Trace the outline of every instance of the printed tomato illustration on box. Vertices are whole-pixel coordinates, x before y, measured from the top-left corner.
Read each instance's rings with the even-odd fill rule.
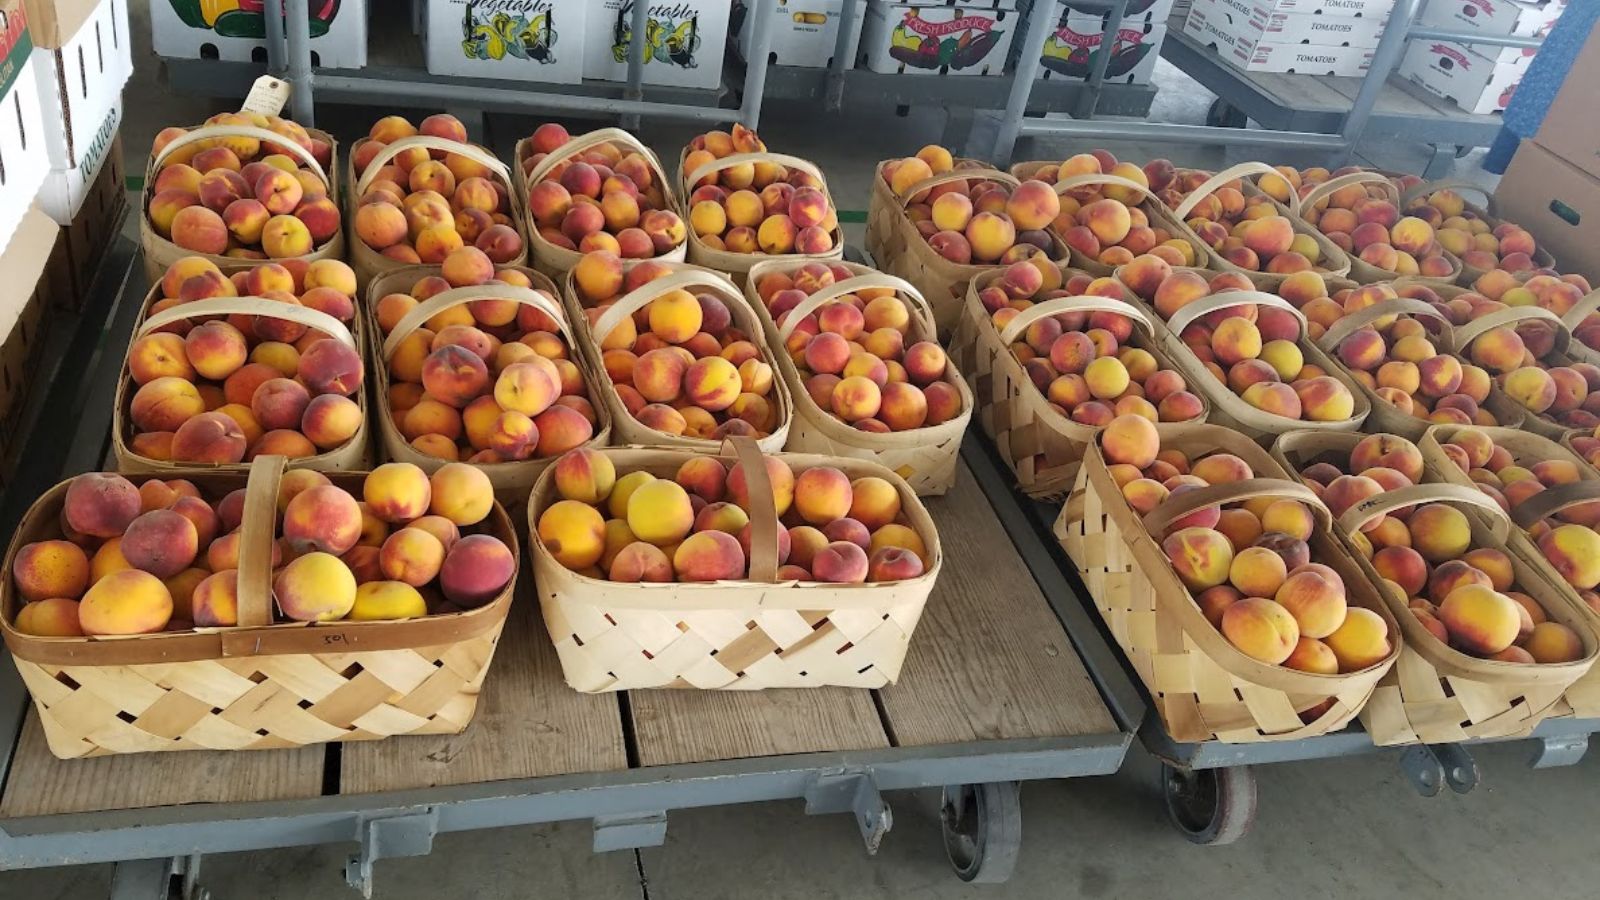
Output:
[[[1103,34],[1080,33],[1068,27],[1060,27],[1045,43],[1041,58],[1042,65],[1049,70],[1070,77],[1085,78],[1089,76],[1102,43]],[[1120,29],[1111,49],[1112,55],[1105,74],[1106,78],[1117,78],[1135,69],[1153,48],[1153,44],[1145,43],[1146,33],[1132,29]]]
[[[890,36],[890,54],[895,60],[918,68],[935,69],[946,67],[957,70],[964,69],[982,61],[1004,36],[1006,31],[996,29],[996,20],[987,16],[958,14],[948,22],[936,22],[923,18],[915,7],[907,11]]]
[[[543,64],[556,63],[554,49],[559,35],[556,31],[552,4],[544,2],[506,4],[504,0],[484,2],[469,2],[464,5],[462,17],[462,51],[465,58],[479,60],[501,60],[508,56]]]
[[[265,38],[264,0],[170,0],[172,8],[183,23],[193,28],[213,31],[222,37],[251,38]],[[340,11],[341,0],[313,0],[309,5],[310,35],[314,38],[326,34]]]
[[[701,45],[698,10],[686,4],[678,7],[662,7],[652,8],[648,17],[643,60],[647,64],[653,61],[668,62],[689,70],[697,67],[696,53]],[[617,11],[613,27],[612,54],[617,63],[627,63],[633,35],[631,25],[631,4],[624,4]]]

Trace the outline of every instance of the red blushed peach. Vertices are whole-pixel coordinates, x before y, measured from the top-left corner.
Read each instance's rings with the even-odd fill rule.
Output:
[[[1471,529],[1465,514],[1455,508],[1437,503],[1419,506],[1406,521],[1412,536],[1412,545],[1424,558],[1435,564],[1461,557],[1470,549],[1472,538]],[[1595,535],[1598,544],[1600,535]]]
[[[430,533],[421,529],[407,527],[396,531],[385,540],[380,551],[379,566],[385,578],[421,588],[433,581],[442,566],[446,550],[442,543]]]
[[[1333,480],[1322,493],[1322,500],[1335,518],[1342,516],[1344,512],[1365,500],[1383,493],[1383,486],[1374,479],[1363,476],[1351,476],[1345,475]],[[1377,526],[1377,518],[1363,523],[1363,530]]]
[[[79,598],[89,585],[90,571],[89,560],[83,549],[68,541],[53,540],[27,544],[18,551],[13,565],[13,576],[24,599],[34,601],[56,598]]]
[[[697,360],[686,369],[683,378],[684,394],[689,401],[706,410],[715,411],[726,409],[737,399],[742,391],[742,380],[736,366],[719,356],[711,356]]]
[[[342,446],[354,437],[360,429],[363,419],[361,410],[358,404],[346,397],[334,394],[325,394],[313,398],[307,407],[302,420],[302,432],[320,449],[329,450]]]
[[[1224,453],[1215,453],[1195,462],[1189,473],[1211,485],[1248,480],[1254,476],[1252,469],[1244,460],[1232,454]]]
[[[272,430],[299,428],[311,396],[304,385],[282,377],[270,379],[258,386],[250,401],[252,414],[264,429]]]
[[[198,531],[188,517],[171,510],[152,510],[134,519],[123,536],[120,547],[123,556],[132,567],[151,573],[161,579],[171,578],[190,566],[199,552]]]
[[[1279,664],[1290,658],[1300,639],[1299,629],[1293,616],[1281,606],[1268,599],[1253,597],[1239,600],[1226,606],[1220,617],[1220,631],[1239,650],[1252,658],[1272,664]]]
[[[136,391],[130,403],[130,414],[135,427],[141,431],[154,432],[173,432],[187,420],[205,411],[203,399],[193,384],[177,377],[167,376],[148,382]]]
[[[63,597],[54,597],[27,603],[17,612],[13,625],[19,633],[43,637],[78,637],[84,634],[79,621],[79,603],[74,599]]]
[[[1158,405],[1158,417],[1161,422],[1183,422],[1199,418],[1204,412],[1204,406],[1199,397],[1187,391],[1178,391],[1163,398]]]
[[[854,422],[875,417],[882,405],[882,391],[874,381],[862,376],[852,376],[841,380],[832,390],[829,400],[829,405],[834,414],[848,422]]]
[[[1165,538],[1162,547],[1182,582],[1193,591],[1200,591],[1225,583],[1233,560],[1233,549],[1227,538],[1210,528],[1193,527],[1177,531]]]
[[[1342,625],[1347,614],[1347,606],[1343,585],[1327,577],[1323,572],[1307,566],[1290,573],[1274,596],[1275,601],[1293,616],[1302,634],[1307,637],[1324,638],[1334,633]]]
[[[549,458],[572,450],[591,440],[594,435],[594,424],[592,420],[573,407],[558,403],[532,418],[539,435],[535,454],[541,458]]]
[[[186,355],[184,339],[178,335],[167,333],[153,333],[136,340],[129,351],[128,367],[130,375],[137,384],[142,385],[157,378],[169,376],[194,381],[195,372]]]
[[[1407,596],[1415,596],[1421,593],[1428,584],[1428,566],[1425,560],[1412,548],[1400,546],[1388,546],[1377,551],[1372,561],[1375,570],[1383,577],[1396,583]]]
[[[1311,421],[1336,422],[1350,419],[1354,412],[1355,401],[1350,389],[1329,375],[1297,381],[1295,391],[1300,401],[1304,418]]]
[[[1302,417],[1302,402],[1296,391],[1288,385],[1275,382],[1264,382],[1251,385],[1241,395],[1243,400],[1253,406],[1264,411],[1287,418],[1298,419]]]
[[[864,583],[869,575],[870,561],[868,553],[856,544],[846,541],[835,541],[817,550],[811,564],[811,570],[816,580],[832,583]],[[898,548],[883,548],[880,552]]]
[[[898,382],[886,385],[882,390],[882,400],[879,416],[892,431],[902,431],[920,428],[926,424],[928,413],[928,406],[926,397],[922,390],[908,383]]]
[[[1575,662],[1583,658],[1585,651],[1581,638],[1572,628],[1559,623],[1546,621],[1535,625],[1531,633],[1522,646],[1537,663],[1550,664]]]
[[[1471,585],[1493,588],[1492,580],[1487,574],[1461,560],[1449,560],[1437,566],[1429,576],[1425,595],[1435,603],[1440,603],[1454,590]]]
[[[357,236],[372,249],[381,250],[399,244],[408,238],[408,227],[405,215],[398,207],[385,203],[375,203],[359,206],[354,217],[354,228]]]
[[[1144,417],[1131,415],[1117,417],[1107,425],[1101,437],[1100,448],[1109,462],[1132,465],[1141,469],[1152,463],[1160,449],[1160,440],[1154,424]]]
[[[666,583],[674,580],[674,571],[672,561],[662,549],[644,542],[634,542],[624,547],[615,557],[607,571],[608,580],[621,583]]]
[[[673,555],[673,568],[681,582],[708,582],[740,579],[744,574],[746,562],[743,550],[734,536],[721,531],[703,531],[688,536],[677,547]]]
[[[343,489],[330,485],[318,485],[302,491],[290,500],[283,514],[282,533],[289,546],[300,552],[314,550],[340,555],[356,545],[362,533],[363,514],[355,499]]]
[[[1558,390],[1555,382],[1549,372],[1535,366],[1524,366],[1513,371],[1506,375],[1502,388],[1506,395],[1534,413],[1542,413],[1551,408],[1555,402]]]
[[[1541,552],[1560,576],[1570,585],[1580,591],[1593,589],[1600,581],[1600,535],[1591,529],[1576,525],[1561,525],[1538,537],[1537,544]]]
[[[1439,617],[1449,631],[1454,643],[1471,652],[1482,655],[1491,655],[1505,650],[1517,639],[1524,613],[1518,605],[1508,597],[1484,585],[1467,585],[1446,596],[1439,606]]]
[[[196,415],[179,425],[172,437],[171,457],[174,461],[221,464],[233,464],[242,461],[248,445],[247,438],[239,424],[228,415],[221,412],[207,412]]]
[[[560,394],[561,375],[553,363],[541,357],[535,356],[526,361],[507,366],[496,379],[493,392],[496,403],[504,410],[516,411],[529,416],[535,416],[547,409]]]
[[[838,469],[827,466],[819,466],[807,470],[798,477],[795,484],[795,506],[804,520],[810,524],[821,526],[847,515],[853,502],[853,494],[850,480]]]

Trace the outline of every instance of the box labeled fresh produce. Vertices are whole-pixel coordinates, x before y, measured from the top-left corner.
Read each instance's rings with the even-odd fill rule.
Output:
[[[1001,75],[1014,35],[1023,22],[1012,3],[1002,0],[982,6],[874,2],[870,4],[861,44],[860,58],[871,71],[888,74]]]
[[[158,56],[185,59],[217,59],[234,62],[250,62],[265,54],[264,0],[151,0],[150,7],[154,50]],[[308,14],[313,66],[333,68],[362,68],[367,62],[367,0],[310,0]]]
[[[1040,78],[1046,80],[1058,79],[1087,80],[1104,43],[1103,21],[1100,17],[1074,15],[1062,22],[1047,39],[1042,52]],[[1167,26],[1163,24],[1145,24],[1141,26],[1119,28],[1110,48],[1111,58],[1105,73],[1107,83],[1148,84],[1152,77],[1161,44],[1166,37]]]

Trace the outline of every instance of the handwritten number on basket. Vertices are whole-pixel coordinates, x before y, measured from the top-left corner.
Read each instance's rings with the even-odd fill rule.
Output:
[[[335,644],[346,643],[346,636],[341,633],[323,635],[324,644]]]

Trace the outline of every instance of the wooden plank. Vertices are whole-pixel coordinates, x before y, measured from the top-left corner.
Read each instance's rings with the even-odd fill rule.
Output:
[[[1113,733],[1118,729],[1065,633],[964,463],[955,487],[947,496],[927,501],[938,526],[945,557],[939,580],[916,632],[899,684],[879,692],[891,736],[900,747],[1006,739],[1055,737]]]
[[[539,615],[530,569],[525,568],[510,616],[496,651],[474,722],[462,734],[403,737],[344,745],[342,753],[340,793],[345,795],[622,769],[628,767],[618,700],[614,695],[577,693],[564,683],[557,656]]]
[[[287,750],[241,751],[188,751],[107,756],[76,760],[59,760],[50,753],[37,715],[29,710],[0,803],[0,818],[157,807],[184,804],[267,801],[313,798],[321,795],[325,752],[321,746]]]
[[[629,693],[639,765],[648,766],[814,752],[887,748],[890,744],[868,691],[836,688],[753,691],[637,690]]]

